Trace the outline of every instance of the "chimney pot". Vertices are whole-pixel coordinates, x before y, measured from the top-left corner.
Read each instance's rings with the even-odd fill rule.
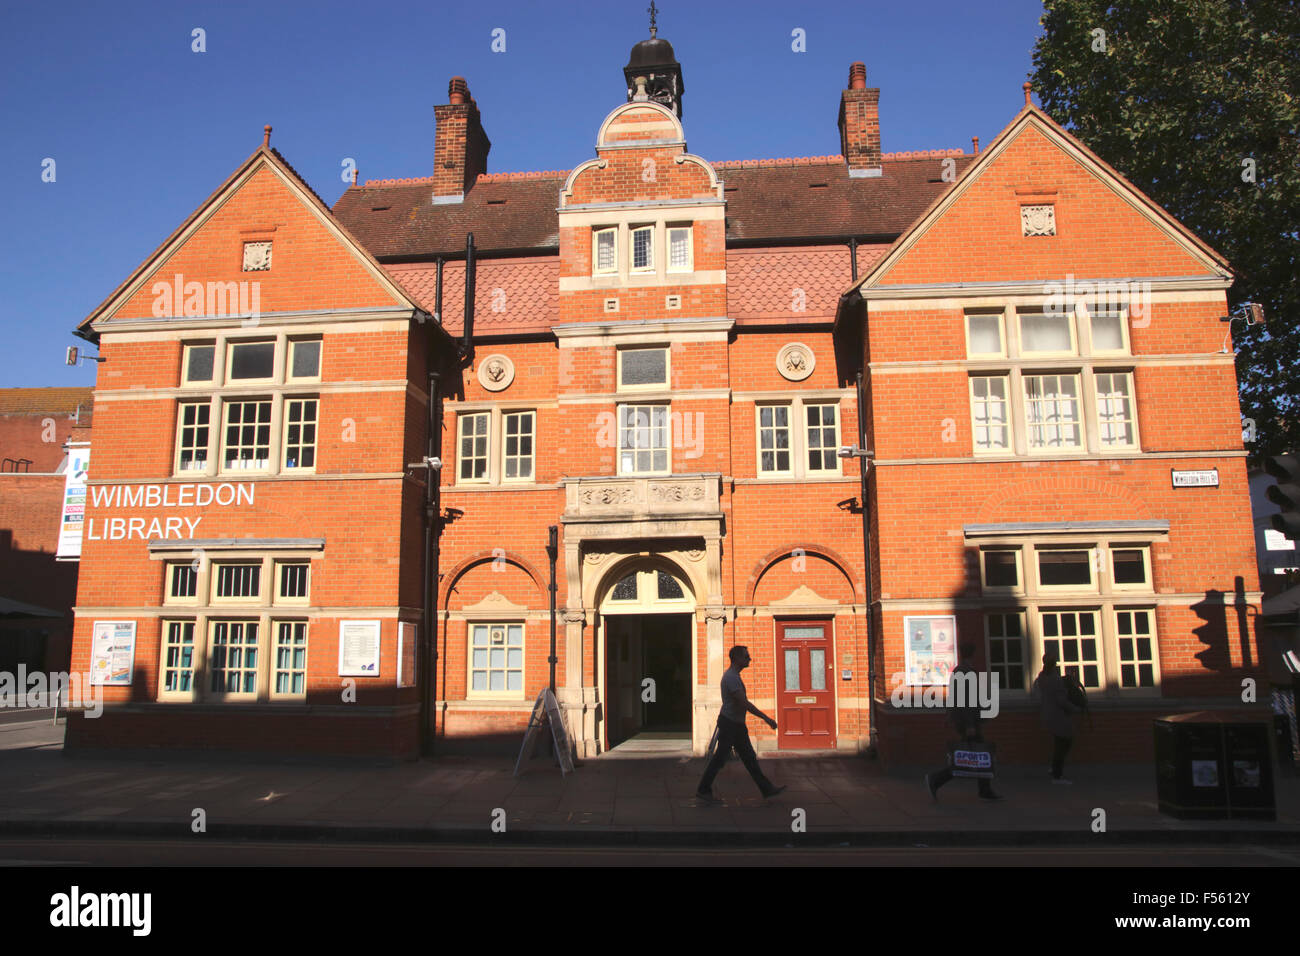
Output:
[[[264,126],[264,136],[263,147],[269,147],[270,137],[272,130],[272,126],[268,124]]]
[[[851,64],[849,78],[848,88],[852,90],[860,90],[866,88],[866,70],[864,62],[855,62]]]
[[[467,82],[463,76],[453,76],[449,82],[448,92],[450,104],[457,105],[467,102],[470,98]]]
[[[980,150],[979,137],[977,136],[972,137],[973,151],[974,155],[978,155]]]

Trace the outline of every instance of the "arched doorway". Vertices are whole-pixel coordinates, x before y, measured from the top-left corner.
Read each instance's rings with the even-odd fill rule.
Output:
[[[661,750],[690,749],[695,678],[695,598],[686,575],[665,559],[641,558],[615,567],[603,582],[604,592],[600,605],[601,637],[597,664],[603,704],[602,738],[605,750],[633,742],[636,749]]]

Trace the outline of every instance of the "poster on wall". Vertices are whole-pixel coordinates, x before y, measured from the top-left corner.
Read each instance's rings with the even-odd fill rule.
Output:
[[[376,677],[380,675],[380,644],[381,622],[377,620],[341,621],[339,635],[339,676],[357,676]]]
[[[904,617],[904,630],[905,664],[908,685],[915,686],[947,685],[951,671],[957,665],[955,616],[917,617]]]
[[[397,677],[396,686],[401,687],[416,686],[417,639],[417,625],[409,623],[398,623]]]
[[[89,457],[89,443],[67,445],[67,465],[56,558],[60,561],[76,561],[80,558],[83,535],[87,491],[86,486]]]
[[[128,686],[132,683],[136,634],[136,621],[94,621],[92,628],[91,684],[106,686]]]

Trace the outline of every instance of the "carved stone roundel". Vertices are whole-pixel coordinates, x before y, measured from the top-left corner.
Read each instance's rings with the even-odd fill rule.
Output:
[[[505,389],[512,383],[515,373],[514,364],[510,358],[499,353],[487,356],[481,363],[478,370],[478,380],[483,387],[490,391],[500,391]]]
[[[777,369],[784,378],[791,381],[802,381],[810,376],[815,366],[815,358],[811,349],[805,344],[798,342],[792,342],[783,347],[778,353],[776,361]]]

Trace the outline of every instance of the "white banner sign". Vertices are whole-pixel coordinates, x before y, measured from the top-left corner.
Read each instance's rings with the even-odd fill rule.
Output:
[[[68,457],[60,527],[56,558],[60,560],[80,560],[86,505],[86,485],[89,457],[89,443],[68,446]]]

